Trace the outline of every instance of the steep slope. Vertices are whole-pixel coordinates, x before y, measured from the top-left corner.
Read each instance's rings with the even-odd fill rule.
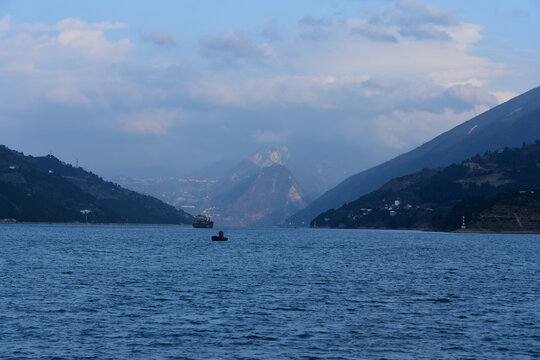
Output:
[[[215,163],[190,176],[179,178],[155,178],[135,179],[124,177],[115,177],[114,181],[130,189],[157,197],[165,202],[194,213],[199,213],[212,207],[214,198],[220,201],[224,201],[230,189],[239,182],[254,175],[262,168],[277,164],[287,167],[293,174],[295,179],[302,187],[307,197],[311,199],[319,196],[346,176],[344,172],[339,170],[338,162],[323,159],[308,149],[297,148],[295,152],[290,151],[286,145],[266,146],[245,159],[232,161],[227,159]],[[311,161],[306,161],[307,157],[311,157]]]
[[[524,142],[530,143],[540,137],[540,86],[483,113],[439,136],[417,148],[382,164],[359,173],[350,177],[312,202],[309,206],[287,219],[287,225],[305,226],[320,213],[328,209],[339,207],[345,203],[356,199],[362,195],[379,187],[392,178],[416,171],[426,167],[430,168],[448,165],[489,150],[501,149],[506,146],[512,147],[520,145]]]
[[[191,224],[194,218],[187,213],[150,196],[140,194],[122,187],[114,183],[106,181],[96,175],[81,168],[72,166],[63,162],[51,155],[42,157],[25,156],[24,159],[28,163],[40,169],[44,172],[51,172],[61,177],[84,192],[95,198],[102,204],[116,213],[123,220],[120,222],[155,224]]]
[[[208,212],[214,219],[218,225],[233,226],[270,226],[280,224],[289,216],[306,206],[309,201],[309,197],[289,169],[284,164],[291,158],[286,146],[278,146],[265,148],[240,162],[222,177],[213,187],[211,193],[211,207]]]
[[[227,193],[222,193],[221,197],[216,199],[216,213],[220,215],[214,218],[219,224],[229,226],[266,226],[279,224],[292,214],[305,206],[307,200],[304,191],[287,168],[281,165],[272,165],[261,168],[253,175],[239,181],[236,185],[228,189]]]
[[[516,225],[515,214],[523,213],[522,217],[532,231],[540,230],[534,223],[538,220],[533,209],[536,203],[534,196],[536,189],[540,189],[540,140],[534,144],[498,152],[490,152],[483,155],[474,157],[461,163],[438,169],[427,169],[389,181],[381,188],[335,210],[329,210],[316,217],[311,224],[315,226],[360,228],[435,228],[441,230],[454,230],[462,225],[462,216],[466,215],[467,223],[478,222],[483,212],[498,206],[493,215],[482,215],[486,217],[498,217],[500,223],[492,225],[498,230],[504,229],[513,230]],[[505,206],[510,217],[503,220],[501,213]],[[517,191],[518,196],[531,198],[518,200],[516,195],[507,191]],[[512,199],[517,201],[512,204]]]
[[[44,171],[26,162],[21,154],[11,150],[4,146],[0,146],[0,219],[14,219],[18,221],[51,222],[122,222],[122,218],[111,209],[91,195],[87,193],[54,172]]]
[[[522,191],[507,191],[488,198],[475,198],[464,200],[457,205],[448,213],[437,218],[434,225],[440,230],[452,231],[456,229],[460,231],[505,232],[509,232],[540,233],[540,190]],[[465,216],[466,222],[466,228],[462,230],[459,230],[463,216]]]
[[[219,167],[216,177],[210,178],[192,177],[180,179],[158,179],[136,182],[124,182],[126,186],[158,196],[179,207],[189,209],[195,213],[202,213],[212,218],[217,226],[268,226],[279,225],[289,216],[306,206],[310,198],[302,186],[286,165],[290,158],[289,149],[285,146],[270,146],[262,149],[249,157],[237,162],[225,169]]]

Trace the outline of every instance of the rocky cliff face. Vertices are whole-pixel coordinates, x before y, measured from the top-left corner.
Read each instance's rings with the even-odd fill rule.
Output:
[[[259,167],[261,168],[268,167],[274,165],[286,165],[286,163],[290,158],[289,150],[286,146],[282,145],[283,146],[271,147],[266,148],[250,157],[249,160]]]
[[[204,211],[215,220],[217,225],[230,226],[271,226],[281,224],[286,218],[307,205],[310,199],[289,169],[284,165],[290,157],[287,146],[279,146],[277,147],[268,147],[240,162],[216,182],[210,192],[209,206]]]
[[[226,201],[216,203],[214,218],[218,224],[229,226],[269,226],[279,224],[292,214],[306,206],[308,201],[304,191],[287,168],[281,165],[273,165],[266,167],[260,168],[256,173],[243,181],[238,188],[230,192]]]
[[[303,187],[287,166],[290,156],[288,148],[282,145],[265,148],[245,159],[240,161],[218,176],[211,178],[199,178],[193,177],[181,179],[150,179],[143,182],[128,182],[124,180],[124,184],[134,189],[155,195],[175,205],[193,213],[201,213],[211,217],[216,226],[273,226],[281,224],[286,218],[304,207],[309,203],[310,199]]]

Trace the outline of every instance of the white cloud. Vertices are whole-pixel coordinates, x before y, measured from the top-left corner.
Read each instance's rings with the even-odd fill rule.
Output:
[[[465,85],[457,85],[450,87],[447,91],[449,95],[458,100],[472,104],[477,104],[486,105],[492,107],[498,104],[498,100],[496,96],[486,91],[480,87],[467,84]]]
[[[226,77],[208,79],[190,87],[191,96],[202,99],[206,102],[228,107],[249,108],[259,107],[299,105],[322,109],[337,108],[336,99],[328,96],[340,91],[344,88],[351,85],[358,84],[368,79],[368,77],[344,77],[338,78],[329,75],[325,76],[320,76],[280,76],[257,79],[245,79],[241,82],[235,82]]]
[[[355,97],[393,92],[392,88],[366,89],[362,84],[368,79],[388,79],[391,87],[397,84],[430,83],[441,91],[456,85],[469,84],[482,87],[491,79],[504,73],[505,67],[488,59],[471,55],[470,50],[482,37],[482,27],[472,24],[460,23],[453,14],[415,1],[400,1],[398,5],[370,18],[359,18],[342,21],[307,16],[300,20],[301,25],[316,29],[323,28],[328,36],[317,39],[305,40],[305,33],[300,32],[299,38],[289,41],[283,40],[272,45],[273,59],[262,64],[258,62],[244,62],[242,67],[221,72],[222,67],[206,68],[207,73],[189,84],[189,92],[192,97],[221,106],[252,108],[270,104],[299,104],[326,109],[352,107],[346,104]],[[208,36],[202,40],[202,55],[212,62],[214,57],[243,58],[260,58],[264,52],[260,49],[266,44],[257,44],[244,35],[235,31],[230,31],[217,36]],[[415,28],[411,25],[414,21],[423,26]]]
[[[274,131],[266,130],[264,131],[257,131],[253,136],[256,142],[263,144],[278,144],[285,143],[288,136],[284,133],[279,133]]]
[[[251,33],[233,29],[208,35],[194,40],[195,52],[184,56],[188,50],[173,48],[167,57],[150,57],[140,49],[130,52],[131,46],[140,46],[146,51],[152,47],[128,41],[127,24],[106,22],[92,23],[73,18],[65,19],[55,24],[16,24],[8,17],[0,18],[0,79],[4,85],[0,90],[0,107],[28,113],[28,124],[43,109],[60,112],[64,108],[71,112],[63,124],[77,134],[82,123],[98,132],[111,132],[118,138],[130,139],[145,136],[149,146],[162,146],[154,139],[166,140],[176,145],[213,153],[206,158],[223,156],[219,152],[201,144],[208,144],[209,138],[228,134],[231,146],[236,148],[308,139],[309,146],[320,147],[321,143],[363,148],[367,159],[375,147],[403,150],[417,145],[486,109],[514,95],[503,87],[493,94],[487,91],[495,81],[509,75],[508,66],[485,57],[475,48],[483,38],[483,27],[461,22],[454,14],[417,1],[401,1],[380,12],[373,12],[354,18],[315,17],[307,15],[289,31],[288,24],[268,27],[261,21],[261,32]],[[130,35],[160,45],[174,45],[174,37],[165,31]],[[72,117],[72,107],[78,107],[81,116]]]
[[[514,92],[508,91],[501,91],[499,92],[493,92],[492,94],[498,99],[499,103],[502,103],[507,101],[519,95],[519,94]]]
[[[257,44],[250,40],[247,34],[233,30],[228,30],[217,36],[207,36],[202,39],[200,43],[201,46],[200,53],[203,57],[220,60],[228,61],[241,59],[242,60],[260,60],[266,57],[274,55],[273,49],[267,44]]]
[[[35,67],[35,63],[34,62],[26,61],[22,61],[18,62],[12,62],[8,63],[0,68],[0,71],[11,74],[13,75],[14,73],[23,74],[35,74],[39,73],[39,70]]]
[[[173,126],[177,126],[184,122],[185,116],[177,110],[159,109],[146,109],[139,112],[131,113],[126,113],[116,116],[124,131],[142,134],[166,134]]]
[[[0,32],[9,30],[11,21],[11,17],[9,16],[5,16],[1,18],[0,19]]]
[[[12,24],[9,17],[5,17],[0,20],[0,27],[11,31],[8,35],[0,36],[0,60],[16,63],[23,62],[32,62],[64,65],[65,60],[74,59],[107,62],[114,62],[123,60],[126,54],[131,48],[131,43],[126,37],[115,41],[108,39],[105,35],[106,31],[126,28],[125,24],[116,23],[112,24],[107,22],[99,23],[87,23],[77,19],[65,19],[55,25],[39,24]]]
[[[456,113],[448,109],[439,114],[425,111],[414,111],[408,112],[398,111],[394,111],[389,114],[379,116],[376,121],[376,126],[378,129],[378,136],[386,147],[398,149],[406,149],[430,139],[454,127],[488,109],[487,107],[477,106],[471,111],[460,113]]]
[[[127,39],[121,39],[115,42],[110,41],[105,38],[103,31],[89,30],[67,30],[60,32],[57,38],[58,44],[63,47],[71,49],[79,56],[83,54],[95,58],[115,61],[122,60],[125,52],[131,49],[131,42]]]
[[[51,25],[42,22],[36,23],[10,24],[9,30],[20,32],[40,33],[45,32],[58,32],[74,30],[85,31],[98,31],[102,32],[110,30],[121,29],[128,29],[128,24],[118,22],[114,23],[107,22],[91,23],[86,22],[77,18],[66,18],[55,24]]]
[[[127,29],[128,25],[124,23],[118,23],[120,22],[113,23],[105,22],[93,23],[89,23],[76,18],[68,18],[60,21],[52,28],[59,31],[75,30],[86,31],[105,31],[117,29]]]
[[[126,38],[108,40],[106,31],[125,28],[125,24],[104,22],[98,23],[87,23],[77,19],[65,19],[54,25],[40,24],[14,24],[6,17],[0,21],[8,26],[10,32],[0,36],[0,77],[6,90],[2,97],[2,104],[19,110],[26,108],[31,109],[40,107],[47,103],[72,107],[76,106],[87,108],[91,105],[99,108],[107,107],[114,93],[126,92],[128,78],[119,79],[110,71],[117,63],[126,61],[126,55],[131,48],[131,42]]]
[[[72,106],[86,105],[90,105],[90,99],[81,92],[75,89],[58,88],[60,89],[55,89],[51,91],[46,94],[46,99],[54,103]]]

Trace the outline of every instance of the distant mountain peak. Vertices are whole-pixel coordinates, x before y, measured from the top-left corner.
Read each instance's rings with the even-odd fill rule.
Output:
[[[289,189],[287,197],[288,197],[289,202],[300,202],[304,201],[304,200],[302,196],[294,185],[291,185],[290,189]],[[292,179],[289,175],[289,179],[292,180]]]
[[[265,148],[250,157],[249,156],[249,160],[259,167],[263,168],[268,167],[274,165],[283,165],[290,159],[290,154],[288,148],[284,145],[279,145]]]
[[[305,206],[310,201],[301,186],[296,180],[288,168],[277,163],[258,169],[255,173],[239,182],[235,181],[233,186],[229,186],[225,178],[219,187],[220,190],[226,190],[224,193],[214,199],[219,214],[214,214],[215,223],[230,226],[270,226],[280,224],[289,216]]]

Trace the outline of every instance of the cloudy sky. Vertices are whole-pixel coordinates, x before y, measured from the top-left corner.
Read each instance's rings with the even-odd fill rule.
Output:
[[[35,156],[51,152],[68,163],[77,163],[108,178],[120,175],[154,177],[186,174],[221,159],[247,156],[263,146],[286,143],[304,156],[311,153],[330,158],[338,156],[346,172],[352,173],[413,148],[481,112],[520,93],[540,85],[540,0],[365,1],[361,0],[259,0],[110,1],[0,0],[0,143]]]

